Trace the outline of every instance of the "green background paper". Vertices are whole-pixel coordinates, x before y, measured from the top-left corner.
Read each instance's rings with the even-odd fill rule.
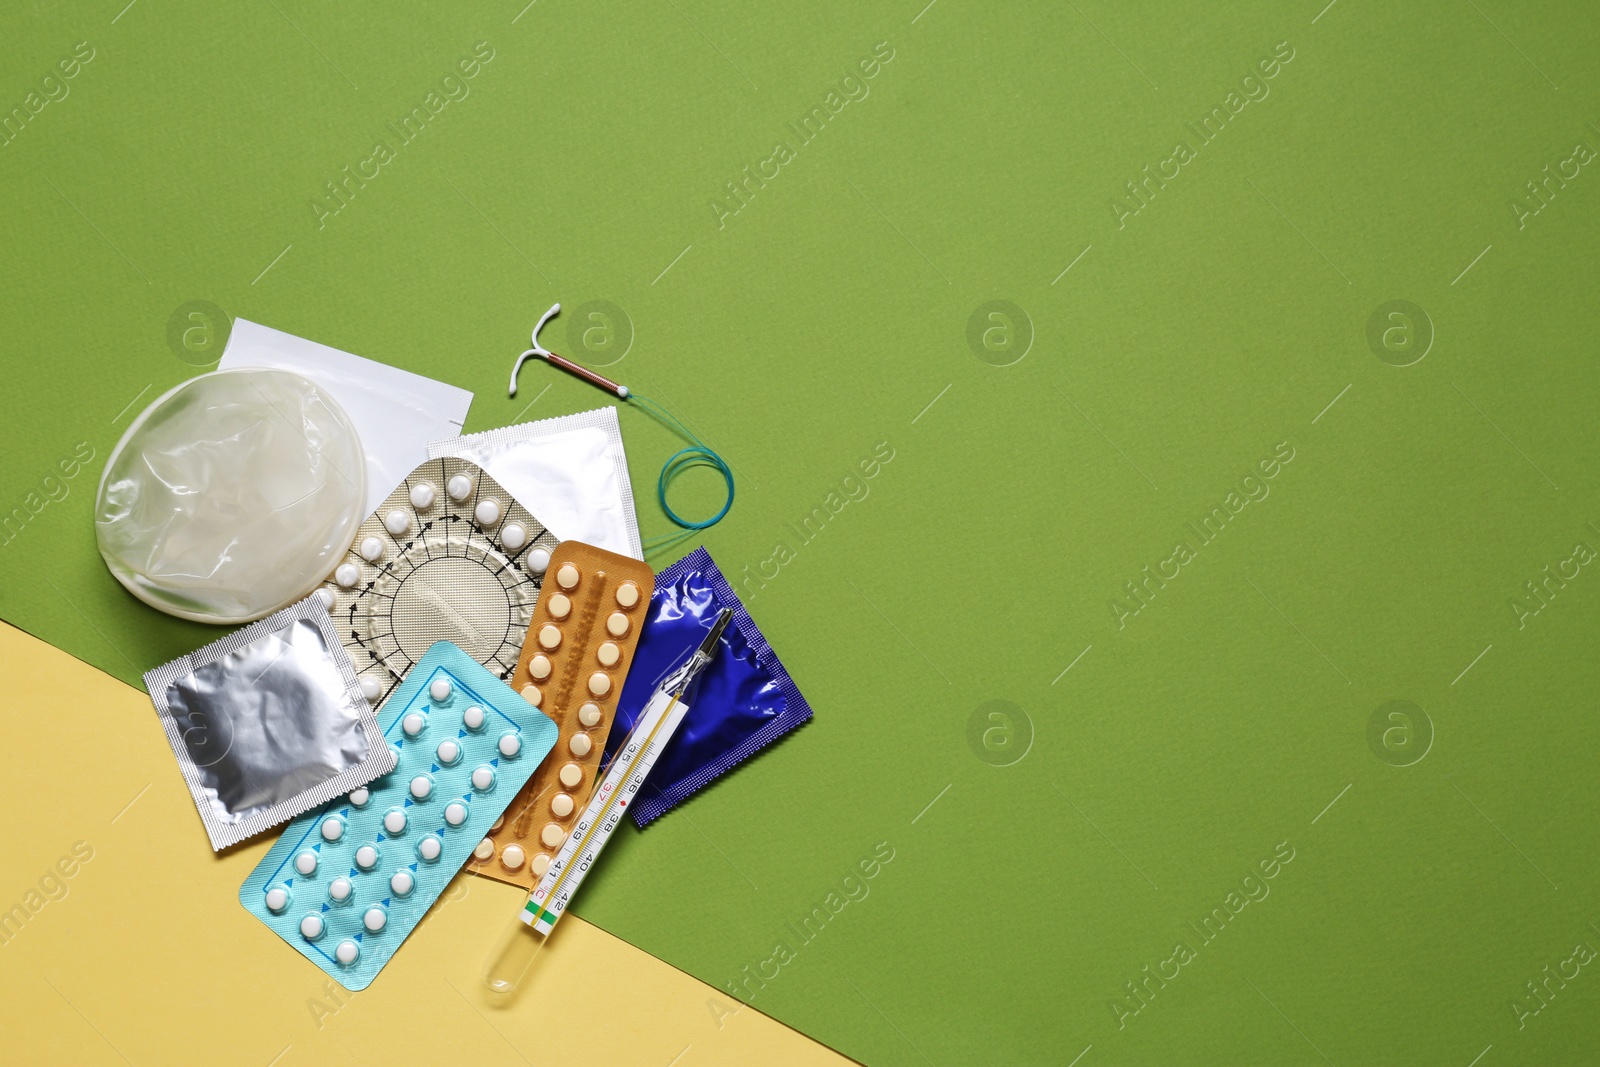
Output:
[[[790,945],[754,1006],[867,1063],[1470,1063],[1571,1062],[1594,1055],[1600,975],[1585,965],[1541,1006],[1524,984],[1599,940],[1594,653],[1600,585],[1592,563],[1536,601],[1523,586],[1599,540],[1594,317],[1600,174],[1574,161],[1538,202],[1525,185],[1600,140],[1594,15],[1578,3],[1241,4],[801,5],[474,3],[429,11],[285,0],[237,6],[112,0],[6,13],[0,107],[16,107],[81,40],[95,56],[0,154],[7,393],[0,506],[32,515],[0,553],[3,616],[125,680],[216,635],[150,612],[118,588],[97,559],[90,518],[98,469],[139,406],[218,357],[222,333],[169,345],[169,320],[191,300],[476,390],[469,431],[594,406],[590,388],[532,365],[515,401],[501,393],[507,368],[546,305],[613,301],[637,335],[615,374],[692,422],[736,467],[738,504],[704,540],[730,575],[772,573],[749,603],[817,711],[815,723],[643,834],[623,834],[578,903],[584,917],[723,988]],[[632,409],[622,413],[646,537],[668,530],[648,491],[675,439]],[[494,56],[410,145],[389,130],[481,40]],[[1190,129],[1281,42],[1294,57],[1209,145]],[[806,145],[789,129],[878,44],[893,59]],[[1188,530],[1278,447],[1294,457],[1209,545]],[[1209,943],[1193,927],[1277,849],[1294,857]],[[383,141],[396,156],[321,228],[310,202]],[[782,140],[795,157],[721,225],[709,202]],[[808,943],[789,926],[819,906],[879,847],[894,856]],[[1196,556],[1121,625],[1110,602],[1184,540]],[[1111,203],[1182,140],[1196,156],[1122,224]],[[1136,1016],[1126,985],[1161,967],[1183,941],[1194,955]],[[1421,306],[1388,337],[1368,344],[1368,318],[1394,299]],[[718,486],[704,471],[684,480],[684,511],[713,507]],[[66,483],[44,481],[82,441],[95,458]],[[875,448],[894,455],[869,481],[844,481]],[[993,299],[1022,309],[1006,323],[972,315]],[[809,541],[796,528],[817,507],[830,517]],[[584,356],[559,319],[551,347]]]

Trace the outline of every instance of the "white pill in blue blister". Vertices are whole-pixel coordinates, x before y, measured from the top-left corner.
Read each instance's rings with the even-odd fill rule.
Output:
[[[369,669],[368,675],[380,697],[393,691],[390,711],[378,711],[381,725],[396,761],[392,771],[292,823],[241,891],[240,901],[347,989],[364,989],[444,889],[463,860],[474,855],[504,874],[503,860],[524,871],[529,863],[518,848],[501,858],[493,842],[483,842],[486,824],[505,818],[501,809],[556,740],[556,728],[496,678],[455,648],[443,642],[417,663],[410,678],[396,680]],[[361,571],[361,588],[375,575],[359,554],[348,557]],[[393,557],[392,543],[381,533],[386,558]],[[477,499],[470,496],[461,510],[470,510]],[[449,503],[441,492],[433,507]]]

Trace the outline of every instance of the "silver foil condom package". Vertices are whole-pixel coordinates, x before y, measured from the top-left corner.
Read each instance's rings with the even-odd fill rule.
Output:
[[[362,694],[354,668],[321,601],[313,596],[226,636],[204,648],[145,673],[146,685],[215,851],[224,849],[363,785],[393,769],[397,759],[379,731],[374,711]]]

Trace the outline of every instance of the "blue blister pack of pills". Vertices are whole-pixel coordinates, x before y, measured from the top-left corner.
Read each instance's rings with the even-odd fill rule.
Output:
[[[365,989],[426,913],[554,745],[559,731],[553,722],[455,645],[442,640],[429,648],[382,707],[377,723],[397,758],[396,768],[365,786],[295,819],[240,889],[241,904],[350,991]]]

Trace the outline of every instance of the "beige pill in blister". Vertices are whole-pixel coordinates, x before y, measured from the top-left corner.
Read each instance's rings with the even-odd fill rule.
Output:
[[[552,618],[559,619],[566,619],[570,613],[572,605],[569,597],[560,593],[552,593],[547,604],[547,609]]]
[[[558,570],[556,576],[557,582],[561,588],[570,591],[578,585],[580,578],[580,571],[573,563],[564,563]]]
[[[620,612],[612,612],[607,619],[607,630],[612,636],[620,637],[626,634],[629,628],[629,619]]]
[[[509,870],[518,870],[525,861],[525,853],[521,846],[514,844],[509,844],[501,851],[501,861]]]
[[[542,878],[551,865],[552,859],[549,855],[542,853],[536,854],[530,864],[530,871],[536,877]]]
[[[543,655],[535,655],[529,662],[528,668],[530,676],[537,681],[543,681],[549,678],[552,668],[550,659]]]
[[[607,641],[602,643],[597,651],[597,659],[601,665],[609,668],[616,666],[621,656],[620,648],[615,642]]]
[[[579,719],[581,724],[586,727],[592,727],[598,724],[603,716],[600,709],[594,702],[587,702],[579,709]]]
[[[474,858],[479,861],[485,861],[492,857],[494,853],[494,842],[488,838],[483,838],[474,849],[473,854]]]
[[[540,838],[546,847],[557,848],[565,838],[566,834],[563,828],[554,823],[549,823],[542,829]]]
[[[636,583],[629,581],[625,581],[618,586],[615,595],[616,602],[623,608],[632,608],[639,602],[639,589]]]
[[[590,676],[588,683],[589,692],[598,697],[606,695],[611,687],[611,681],[608,675],[601,672],[596,672]]]
[[[551,811],[556,817],[564,818],[570,815],[574,809],[574,801],[570,795],[563,793],[558,793],[551,800]]]
[[[585,734],[577,733],[568,740],[569,748],[573,755],[580,758],[587,756],[593,747],[591,739]]]
[[[559,776],[562,785],[570,789],[575,787],[582,781],[583,775],[582,769],[578,764],[569,762],[560,769]]]
[[[529,703],[537,707],[541,704],[542,698],[542,692],[538,686],[531,684],[523,686],[521,693],[522,697]]]
[[[555,650],[561,642],[561,630],[553,624],[547,624],[538,631],[537,639],[540,646],[547,650]]]

